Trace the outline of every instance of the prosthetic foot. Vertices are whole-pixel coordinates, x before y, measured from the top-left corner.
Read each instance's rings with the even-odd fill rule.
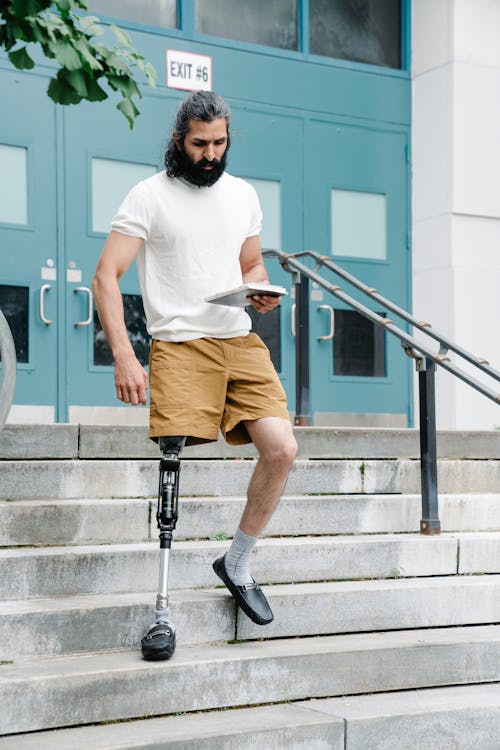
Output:
[[[174,654],[176,643],[175,628],[172,622],[168,602],[168,583],[169,555],[174,531],[178,516],[178,507],[180,460],[179,455],[185,443],[186,438],[179,436],[159,437],[159,446],[164,456],[160,461],[160,470],[157,515],[160,543],[160,563],[158,592],[156,601],[155,622],[141,642],[142,656],[147,660],[167,660]]]

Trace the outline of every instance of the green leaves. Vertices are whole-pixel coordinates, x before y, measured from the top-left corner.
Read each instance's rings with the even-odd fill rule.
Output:
[[[20,48],[20,49],[8,52],[8,56],[10,60],[15,67],[19,69],[32,69],[35,63],[28,54],[25,47]]]
[[[131,69],[136,68],[145,78],[148,85],[156,86],[156,70],[134,49],[130,36],[124,31],[115,26],[110,26],[117,43],[112,49],[95,41],[95,37],[101,36],[104,32],[97,17],[82,15],[76,11],[87,10],[86,0],[0,0],[0,47],[5,49],[12,64],[19,69],[32,69],[35,63],[27,52],[26,44],[39,44],[45,56],[56,60],[60,67],[55,77],[50,81],[47,93],[52,100],[62,105],[78,104],[82,99],[93,102],[105,100],[109,94],[100,86],[101,82],[107,83],[110,89],[121,94],[122,98],[117,107],[127,120],[131,129],[134,127],[135,119],[140,113],[134,101],[142,96]],[[16,48],[19,41],[25,42],[23,46]]]
[[[71,40],[67,42],[59,41],[49,42],[49,48],[62,67],[70,71],[75,71],[82,67],[82,62],[80,54],[73,48]]]
[[[135,119],[139,112],[132,99],[125,98],[116,106],[125,116],[129,122],[129,125],[132,130]]]

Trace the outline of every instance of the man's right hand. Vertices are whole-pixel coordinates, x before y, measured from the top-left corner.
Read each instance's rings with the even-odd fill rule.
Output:
[[[147,401],[148,375],[134,354],[115,359],[115,386],[118,399],[126,403],[134,405],[142,404],[145,405]]]

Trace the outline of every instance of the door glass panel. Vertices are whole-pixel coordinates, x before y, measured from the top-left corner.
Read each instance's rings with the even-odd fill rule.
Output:
[[[249,2],[245,0],[195,0],[195,27],[197,32],[236,40],[286,49],[296,50],[298,46],[297,15],[297,0],[253,0]]]
[[[90,12],[117,18],[120,18],[145,24],[156,25],[169,28],[177,28],[177,11],[176,13],[177,0],[136,0],[88,0],[87,5]]]
[[[146,328],[146,320],[141,295],[135,294],[122,294],[123,301],[125,322],[130,342],[139,361],[143,365],[148,365],[150,344],[150,338]],[[96,310],[94,316],[94,366],[113,365],[112,353],[103,331]]]
[[[252,320],[252,331],[259,335],[269,349],[272,361],[277,372],[281,372],[281,353],[280,342],[281,328],[280,307],[273,308],[272,310],[265,314],[258,313],[252,306],[245,308]]]
[[[385,330],[356,311],[335,310],[335,331],[333,351],[333,375],[350,376],[386,377]]]
[[[260,238],[262,247],[268,249],[281,249],[281,185],[279,181],[275,181],[250,178],[245,178],[255,189],[259,198],[263,214],[263,223]]]
[[[92,158],[92,228],[93,232],[108,233],[110,229],[110,223],[118,208],[129,191],[136,183],[149,177],[156,173],[157,169],[149,165],[98,158]]]
[[[0,285],[0,307],[8,323],[11,330],[15,345],[17,360],[20,363],[28,363],[29,359],[29,288],[21,286]]]
[[[401,68],[401,0],[310,0],[310,50],[313,54],[394,68]]]
[[[381,194],[333,189],[331,193],[331,247],[332,255],[337,255],[368,259],[385,260],[387,256],[386,196]]]
[[[27,149],[0,144],[0,190],[0,222],[25,225],[28,223],[28,190],[27,167]]]
[[[263,223],[260,238],[262,247],[270,249],[281,249],[281,185],[279,181],[250,178],[244,178],[256,189],[263,213]],[[280,340],[281,328],[280,307],[275,308],[264,315],[256,311],[252,306],[246,308],[252,320],[252,330],[260,336],[270,351],[270,355],[277,372],[281,372],[281,353]]]

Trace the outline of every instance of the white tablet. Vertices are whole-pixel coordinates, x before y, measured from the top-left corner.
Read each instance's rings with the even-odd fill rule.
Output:
[[[207,302],[229,306],[244,307],[252,303],[248,298],[254,295],[281,296],[288,294],[286,288],[280,286],[260,283],[246,283],[234,289],[218,293],[205,298],[206,303]]]

